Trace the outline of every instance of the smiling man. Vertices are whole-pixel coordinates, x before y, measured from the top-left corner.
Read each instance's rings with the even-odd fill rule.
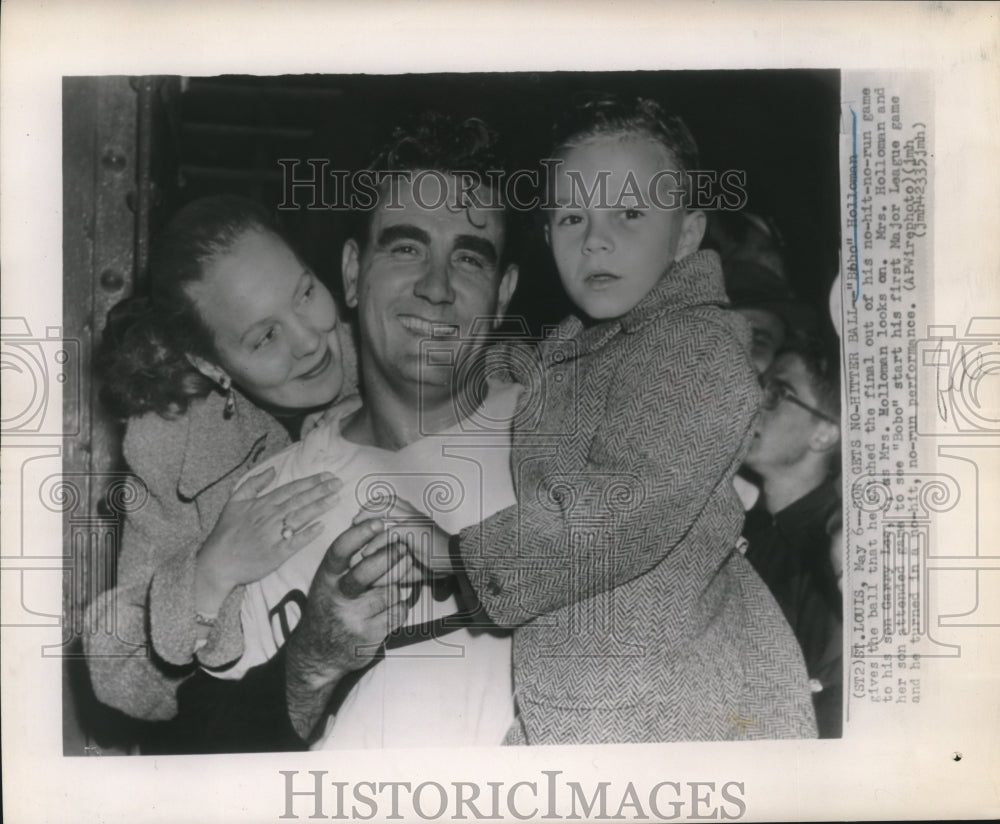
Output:
[[[421,191],[419,184],[405,181],[372,212],[365,234],[346,243],[342,266],[347,304],[358,311],[358,326],[363,357],[359,367],[367,404],[349,423],[348,436],[378,443],[384,438],[397,447],[413,441],[423,431],[436,431],[454,425],[458,409],[472,409],[465,396],[474,389],[454,379],[463,373],[461,360],[477,352],[474,320],[503,315],[517,283],[518,268],[506,257],[507,236],[504,210],[458,205],[464,183],[447,169],[475,170],[473,157],[457,158],[449,168],[442,159],[429,157],[413,166],[435,163],[438,184],[448,187],[445,204]],[[429,363],[422,355],[421,342],[434,337],[437,357]],[[384,161],[391,167],[400,160],[389,154]],[[485,193],[468,201],[487,202]]]
[[[500,744],[513,719],[510,634],[476,625],[475,615],[462,611],[453,578],[422,583],[404,550],[390,550],[352,559],[360,590],[344,595],[339,584],[344,561],[378,535],[369,523],[351,526],[360,509],[379,509],[397,497],[413,502],[444,528],[454,532],[514,503],[509,463],[510,426],[520,391],[516,384],[466,380],[466,359],[481,354],[492,326],[506,312],[519,272],[509,259],[506,214],[484,186],[469,185],[470,175],[498,169],[492,135],[480,121],[456,122],[430,114],[409,131],[400,130],[373,166],[385,175],[376,202],[343,251],[342,270],[347,305],[357,311],[361,396],[333,406],[302,440],[271,460],[278,484],[322,466],[344,483],[338,504],[320,518],[324,531],[272,574],[245,588],[242,610],[243,657],[215,675],[236,680],[285,649],[289,716],[301,738],[318,738],[317,746],[341,748]],[[336,712],[316,728],[336,687]],[[287,521],[289,536],[309,525]]]

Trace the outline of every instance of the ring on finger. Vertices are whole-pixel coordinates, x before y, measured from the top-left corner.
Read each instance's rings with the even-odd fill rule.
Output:
[[[287,515],[282,520],[282,526],[280,534],[282,540],[286,541],[291,539],[295,533],[295,529],[287,523]]]

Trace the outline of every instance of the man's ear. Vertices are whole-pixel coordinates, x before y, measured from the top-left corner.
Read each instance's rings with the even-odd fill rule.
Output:
[[[352,309],[358,306],[357,286],[360,263],[360,253],[356,240],[350,239],[345,242],[342,253],[342,278],[346,305]]]
[[[199,356],[188,354],[186,357],[189,363],[199,372],[210,380],[221,386],[227,385],[230,380],[228,373],[221,367]]]
[[[543,226],[543,232],[545,240],[547,246],[551,249],[551,240],[550,227],[547,220]]]
[[[809,442],[810,449],[817,452],[826,452],[838,447],[840,442],[840,427],[832,422],[820,419],[817,423]]]
[[[508,264],[498,286],[497,315],[505,315],[508,307],[512,299],[518,281],[519,271],[518,265],[514,264]]]
[[[706,230],[707,220],[704,212],[700,210],[687,211],[683,218],[681,229],[674,258],[675,262],[680,260],[698,250]]]

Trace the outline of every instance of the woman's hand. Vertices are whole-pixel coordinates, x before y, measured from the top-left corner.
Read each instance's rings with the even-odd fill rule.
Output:
[[[336,504],[342,482],[330,473],[324,472],[282,485],[260,496],[260,492],[274,479],[275,469],[269,469],[250,478],[236,490],[223,510],[215,527],[198,553],[196,572],[196,608],[199,613],[214,615],[234,587],[260,579],[276,569],[293,554],[316,538],[322,532],[322,524],[314,520]]]

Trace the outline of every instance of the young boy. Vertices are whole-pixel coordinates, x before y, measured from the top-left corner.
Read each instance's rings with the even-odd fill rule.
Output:
[[[526,388],[512,435],[512,471],[518,503],[449,539],[438,532],[421,561],[435,568],[460,565],[492,621],[514,630],[515,698],[519,715],[507,743],[592,743],[815,736],[815,725],[806,676],[794,637],[765,587],[736,549],[743,515],[731,481],[750,443],[761,391],[749,359],[749,331],[744,320],[728,310],[716,253],[697,251],[705,226],[705,214],[683,207],[687,172],[697,167],[697,149],[684,123],[650,101],[604,98],[575,107],[558,138],[546,232],[564,288],[581,313],[562,322],[557,336],[538,344],[537,364],[513,374]]]

